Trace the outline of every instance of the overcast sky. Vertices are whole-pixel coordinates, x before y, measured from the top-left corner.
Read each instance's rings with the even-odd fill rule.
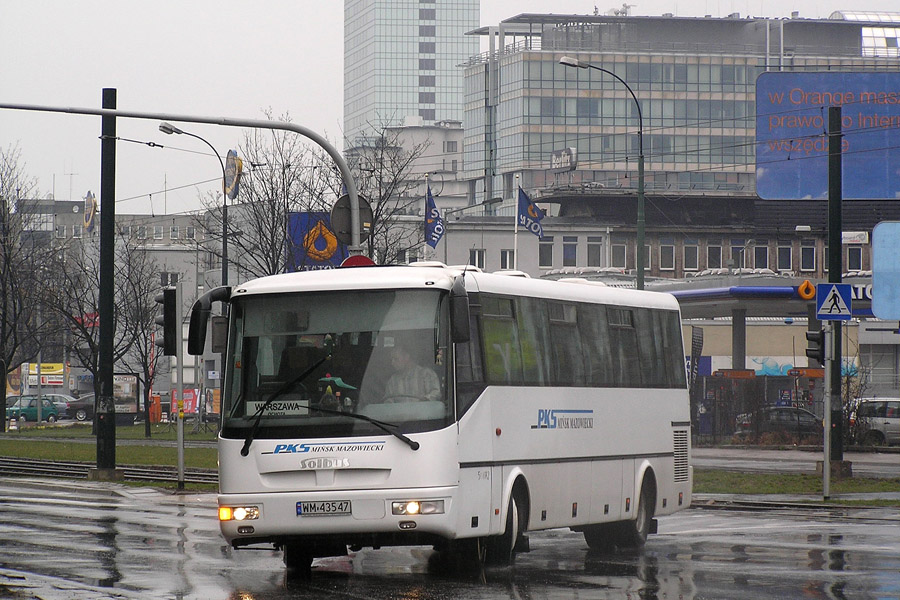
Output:
[[[326,136],[340,148],[343,93],[343,3],[339,0],[261,0],[257,2],[226,0],[156,0],[152,2],[125,0],[0,0],[0,103],[100,108],[102,87],[117,88],[119,109],[159,113],[259,119],[268,107],[277,115],[288,111],[295,122]],[[198,209],[198,194],[215,189],[221,170],[203,143],[189,137],[162,135],[156,121],[118,119],[118,137],[165,145],[160,149],[142,143],[120,142],[117,149],[117,212],[165,214]],[[81,199],[89,189],[99,198],[100,160],[100,117],[0,110],[0,147],[19,146],[27,173],[36,178],[41,195],[52,193],[58,199]],[[900,11],[899,0],[637,0],[631,11],[635,15],[725,16],[733,12],[755,16],[784,17],[796,9],[803,18],[826,18],[836,9]],[[501,20],[523,12],[582,14],[594,13],[595,1],[553,0],[481,0],[481,25],[495,25]],[[182,127],[209,140],[221,154],[241,143],[241,130],[213,125],[186,125]],[[595,4],[601,13],[621,6],[621,2]]]

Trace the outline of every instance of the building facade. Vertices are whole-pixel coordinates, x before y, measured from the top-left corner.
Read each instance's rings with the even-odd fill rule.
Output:
[[[404,125],[411,117],[413,124],[431,125],[443,121],[462,121],[463,91],[463,74],[459,65],[478,52],[478,39],[464,35],[479,26],[479,0],[345,0],[344,45],[344,133],[347,146],[358,145],[358,138],[377,134],[381,127]]]

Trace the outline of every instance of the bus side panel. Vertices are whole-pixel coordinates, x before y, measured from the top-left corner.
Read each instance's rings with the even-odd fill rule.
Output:
[[[587,523],[597,523],[620,520],[624,504],[622,483],[623,477],[623,466],[621,461],[596,461],[591,464],[591,475],[590,482],[593,500]]]
[[[494,504],[492,498],[494,494],[493,488],[498,486],[494,484],[494,478],[491,467],[487,466],[460,469],[459,492],[456,502],[458,519],[456,530],[459,538],[484,536],[490,534],[494,517],[492,508]]]

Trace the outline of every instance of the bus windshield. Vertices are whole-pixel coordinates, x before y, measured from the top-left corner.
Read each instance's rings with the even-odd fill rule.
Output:
[[[317,437],[383,434],[383,430],[358,415],[397,426],[398,432],[415,432],[441,428],[453,420],[452,404],[448,400],[448,295],[437,290],[394,290],[390,291],[348,291],[284,294],[238,298],[233,303],[228,349],[229,358],[223,408],[223,437],[243,437],[247,429],[260,417],[258,437]]]

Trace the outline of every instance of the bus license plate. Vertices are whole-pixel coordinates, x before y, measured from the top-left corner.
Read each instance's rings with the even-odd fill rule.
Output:
[[[345,515],[351,514],[351,503],[348,499],[341,501],[327,501],[305,502],[297,502],[296,507],[296,512],[298,516],[322,516]]]

